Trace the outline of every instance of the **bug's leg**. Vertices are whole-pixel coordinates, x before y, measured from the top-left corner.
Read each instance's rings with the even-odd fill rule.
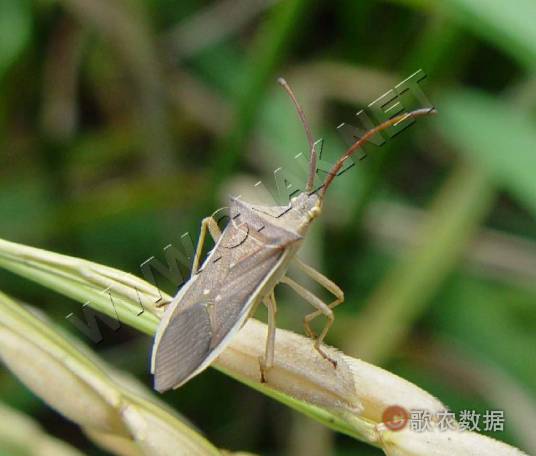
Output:
[[[332,281],[315,269],[305,263],[297,257],[295,257],[294,262],[302,271],[315,281],[334,295],[336,299],[327,306],[331,309],[344,302],[344,291]],[[313,337],[315,336],[309,325],[310,321],[322,314],[321,310],[318,310],[307,316],[304,322],[306,333]]]
[[[263,301],[268,310],[268,331],[264,356],[260,357],[259,361],[261,376],[261,382],[266,383],[266,372],[273,366],[274,358],[275,341],[276,331],[276,320],[277,306],[273,290]]]
[[[209,232],[214,241],[217,242],[222,233],[216,221],[213,217],[207,217],[202,220],[199,238],[196,248],[195,254],[192,266],[191,277],[197,273],[199,268],[199,265],[205,241],[207,230],[207,228]]]
[[[198,270],[201,257],[206,236],[207,229],[216,243],[221,235],[221,231],[216,221],[213,217],[207,217],[202,220],[199,238],[196,248],[190,277],[192,277]],[[156,304],[156,307],[160,307],[169,304],[169,303],[162,300],[162,301]]]
[[[306,316],[304,322],[307,332],[314,340],[314,347],[319,353],[322,356],[336,367],[337,365],[336,361],[327,355],[321,346],[322,342],[333,323],[334,317],[332,309],[318,297],[298,283],[286,276],[281,279],[281,283],[284,283],[290,286],[294,291],[317,309],[318,310]],[[327,320],[326,325],[319,336],[315,336],[309,325],[310,320],[316,317],[317,312],[326,316]]]
[[[386,456],[392,456],[393,454],[391,450],[391,445],[385,441],[384,436],[384,434],[385,430],[378,429],[378,426],[376,426],[376,431],[378,435],[376,440],[380,443],[380,447],[384,452]]]

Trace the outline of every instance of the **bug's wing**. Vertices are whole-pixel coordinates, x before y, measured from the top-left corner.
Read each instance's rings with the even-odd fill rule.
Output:
[[[286,252],[285,248],[273,248],[276,244],[284,245],[282,239],[289,242],[289,234],[267,230],[261,235],[251,233],[241,241],[239,247],[230,249],[225,246],[235,245],[229,240],[237,236],[236,227],[228,227],[219,243],[203,265],[202,272],[195,276],[172,308],[168,309],[163,319],[157,335],[154,349],[152,370],[155,375],[155,389],[161,392],[183,384],[209,365],[222,351],[247,318],[252,308],[262,296],[264,290],[274,286],[274,273],[285,258]],[[274,239],[280,235],[281,239]]]
[[[229,269],[228,273],[217,292],[217,296],[221,296],[221,301],[216,302],[212,315],[213,335],[210,348],[214,349],[222,344],[226,338],[231,339],[233,329],[238,330],[250,313],[254,305],[261,300],[266,288],[272,288],[275,284],[274,272],[284,259],[286,252],[282,249],[258,249],[251,254],[241,259],[241,261]]]
[[[198,303],[177,314],[171,318],[157,346],[155,346],[154,367],[155,381],[154,386],[157,391],[163,392],[181,383],[185,377],[193,369],[199,365],[199,361],[205,358],[209,350],[212,333],[209,317],[205,303]]]

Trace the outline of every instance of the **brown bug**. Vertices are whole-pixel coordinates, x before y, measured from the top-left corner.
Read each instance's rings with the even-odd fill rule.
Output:
[[[203,220],[189,281],[182,287],[168,307],[159,325],[153,346],[151,371],[155,376],[155,389],[161,392],[180,386],[209,366],[224,349],[249,317],[254,313],[261,300],[268,307],[268,330],[265,354],[259,361],[262,382],[266,371],[273,365],[274,355],[276,303],[273,290],[279,282],[287,285],[317,309],[304,317],[305,330],[314,340],[314,348],[336,368],[336,363],[322,350],[322,342],[334,320],[333,308],[344,301],[344,293],[338,286],[319,272],[304,263],[296,256],[312,221],[320,215],[326,192],[347,159],[375,134],[408,118],[434,113],[434,109],[421,109],[395,117],[368,131],[347,150],[332,167],[321,187],[313,192],[318,159],[312,134],[299,103],[285,80],[278,79],[292,100],[303,124],[310,149],[309,173],[305,191],[292,199],[288,207],[255,205],[232,198],[230,209],[230,221],[222,233],[214,218],[208,217]],[[289,277],[286,272],[291,262],[334,295],[335,299],[329,305]],[[216,243],[200,268],[199,264],[207,229]],[[323,314],[328,320],[318,337],[310,327],[310,321]]]

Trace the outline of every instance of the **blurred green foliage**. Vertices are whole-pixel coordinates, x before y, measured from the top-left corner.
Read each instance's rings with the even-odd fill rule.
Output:
[[[140,275],[139,265],[152,255],[163,260],[163,248],[188,230],[195,239],[201,218],[224,205],[229,192],[245,192],[261,178],[271,189],[275,167],[295,168],[294,155],[307,152],[305,137],[291,104],[274,81],[283,74],[295,89],[319,138],[324,138],[324,157],[332,162],[344,149],[335,127],[421,67],[428,76],[421,86],[440,112],[433,121],[421,120],[339,178],[327,198],[325,215],[312,232],[302,255],[345,289],[346,304],[336,310],[337,319],[329,340],[352,354],[374,360],[433,393],[453,409],[505,409],[506,431],[492,435],[534,454],[536,447],[532,425],[536,416],[536,224],[536,122],[536,27],[536,3],[530,0],[513,2],[456,0],[429,2],[416,0],[317,2],[302,0],[278,1],[74,0],[0,0],[0,234],[2,238],[86,258]],[[341,435],[337,436],[211,369],[164,399],[195,423],[216,446],[268,454],[380,454]],[[0,371],[0,399],[37,418],[46,430],[91,454],[101,454],[76,428],[28,393],[7,371]],[[104,332],[104,342],[95,347],[110,362],[129,370],[149,385],[148,362],[150,339],[123,326],[118,332]],[[65,320],[75,303],[0,270],[1,290],[43,308],[52,319],[74,331]],[[287,305],[297,300],[278,288],[280,326],[300,330],[306,308]],[[423,219],[396,208],[419,209]],[[159,283],[166,290],[174,293],[174,283]]]

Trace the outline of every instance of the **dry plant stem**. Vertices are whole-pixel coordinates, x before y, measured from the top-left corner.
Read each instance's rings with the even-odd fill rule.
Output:
[[[332,62],[322,62],[300,66],[290,72],[294,87],[301,87],[303,91],[308,93],[310,97],[302,102],[307,102],[309,118],[317,116],[328,100],[333,99],[360,105],[368,103],[376,97],[396,84],[397,78],[383,72]],[[177,69],[169,80],[167,89],[171,99],[178,109],[185,111],[201,125],[215,134],[220,136],[227,131],[231,123],[231,107],[212,89],[182,69]]]
[[[164,40],[175,54],[174,58],[187,58],[196,54],[210,46],[218,43],[230,35],[236,32],[279,0],[222,0],[212,4],[182,21],[166,34]]]
[[[44,70],[43,86],[42,119],[43,129],[50,138],[58,142],[68,141],[74,133],[78,122],[77,109],[77,93],[79,81],[79,74],[82,51],[86,36],[85,31],[69,17],[60,20],[58,25],[51,37]]]
[[[330,347],[324,347],[329,356],[337,360],[337,370],[316,352],[310,339],[284,330],[276,332],[274,365],[266,374],[266,383],[261,383],[258,359],[264,354],[267,326],[251,318],[216,361],[213,366],[252,387],[321,422],[333,429],[388,450],[390,455],[441,456],[459,455],[468,456],[475,454],[474,449],[477,445],[481,455],[498,456],[523,455],[520,451],[480,435],[467,432],[458,432],[445,438],[439,431],[423,437],[410,431],[391,435],[381,424],[382,414],[386,407],[397,404],[409,409],[424,409],[432,413],[445,408],[441,402],[418,387],[380,368],[345,355]],[[0,241],[0,265],[24,276],[76,298],[71,292],[71,282],[78,272],[77,288],[89,280],[75,267],[67,267],[66,264],[88,267],[99,277],[113,277],[117,283],[134,283],[137,288],[149,291],[153,287],[130,275],[93,263],[29,247]],[[155,332],[160,311],[154,308],[138,316],[131,315],[123,321],[151,333]],[[101,389],[112,404],[117,403],[117,393],[107,388]],[[111,316],[114,311],[110,306],[99,306],[92,302],[95,308]],[[129,301],[130,292],[122,295],[125,306],[134,306],[135,302]],[[16,323],[16,319],[4,323],[8,332]],[[28,342],[33,343],[31,333],[26,330],[18,333],[23,336],[30,334]],[[137,426],[137,411],[131,421],[132,426]],[[53,332],[48,332],[48,339],[58,340]],[[79,359],[81,363],[89,368],[88,360]],[[67,287],[57,286],[63,281],[69,282]],[[11,305],[12,312],[16,314],[17,310]],[[95,287],[89,290],[97,294]]]
[[[293,81],[293,85],[300,88],[303,92],[308,94],[308,99],[303,101],[310,102],[309,96],[321,110],[329,100],[340,101],[358,106],[367,105],[372,100],[376,99],[378,95],[385,92],[396,85],[399,80],[394,74],[364,66],[358,66],[336,61],[329,60],[321,61],[316,61],[297,66],[291,69],[288,78]],[[306,112],[311,112],[308,108]]]
[[[173,157],[170,134],[167,125],[167,117],[164,97],[165,89],[160,71],[160,65],[155,46],[152,40],[151,34],[142,17],[142,13],[135,10],[137,6],[121,1],[110,2],[105,0],[62,0],[61,3],[75,15],[83,23],[96,28],[99,32],[114,49],[122,63],[126,68],[135,84],[137,93],[133,94],[138,102],[139,110],[137,123],[142,129],[146,146],[146,156],[147,170],[157,176],[165,175],[172,169]]]
[[[290,41],[302,23],[299,19],[307,4],[308,0],[291,0],[286,2],[282,2],[272,9],[269,16],[257,32],[250,48],[250,52],[254,70],[250,76],[246,78],[242,87],[241,94],[235,101],[233,118],[231,129],[218,145],[216,152],[217,159],[213,166],[216,171],[213,177],[213,188],[218,189],[224,180],[239,160],[239,151],[243,150],[247,138],[257,119],[259,100],[266,92],[267,84],[279,63],[288,49]]]
[[[16,410],[10,408],[4,404],[0,403],[0,432],[0,454],[10,454],[11,452],[7,452],[6,448],[11,450],[16,449],[17,453],[22,455],[63,456],[82,456],[81,452],[65,443],[60,441],[46,433],[36,421]]]
[[[0,239],[0,266],[44,285],[83,303],[88,303],[92,308],[148,334],[153,334],[159,319],[153,313],[158,313],[155,304],[162,301],[169,302],[171,298],[156,288],[144,281],[132,275],[110,268],[83,260],[5,241]],[[139,318],[142,311],[145,318]]]
[[[172,102],[177,110],[184,111],[187,116],[193,119],[212,134],[219,136],[223,136],[230,127],[232,120],[232,115],[231,108],[220,95],[216,91],[194,77],[193,75],[182,69],[177,69],[168,82],[167,91]]]
[[[219,455],[219,451],[187,425],[174,412],[170,412],[165,404],[158,401],[135,380],[105,364],[76,340],[64,335],[49,322],[41,320],[0,292],[0,358],[20,379],[30,389],[52,407],[79,425],[102,446],[107,448],[120,446],[129,452],[120,451],[115,454],[174,454],[187,456],[194,455]]]
[[[464,253],[464,258],[471,271],[500,282],[510,283],[516,286],[531,287],[536,279],[536,242],[524,237],[508,234],[501,231],[489,228],[481,228]],[[378,248],[391,252],[407,251],[408,248],[415,248],[421,245],[422,241],[419,233],[427,220],[431,217],[423,210],[413,207],[385,201],[380,201],[372,204],[366,216],[365,223],[368,236],[376,243]]]

